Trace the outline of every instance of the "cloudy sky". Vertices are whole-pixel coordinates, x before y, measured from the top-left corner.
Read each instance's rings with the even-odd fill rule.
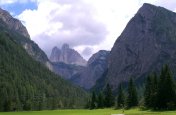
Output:
[[[72,48],[76,49],[79,53],[83,55],[84,58],[88,59],[91,55],[99,50],[110,50],[114,43],[117,38],[121,33],[130,19],[134,16],[137,11],[142,5],[144,3],[149,3],[157,5],[162,6],[173,11],[176,11],[176,0],[0,0],[0,7],[8,11],[16,18],[20,19],[27,28],[32,40],[34,40],[46,53],[49,56],[53,47],[55,46],[60,47],[64,43],[68,43]]]

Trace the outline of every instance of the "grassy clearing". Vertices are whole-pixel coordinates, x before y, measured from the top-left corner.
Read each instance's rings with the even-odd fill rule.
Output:
[[[50,111],[52,110],[44,111],[38,111],[22,112],[0,112],[0,115],[105,115],[118,114],[122,113],[122,110],[105,109],[99,109],[95,110],[56,110]],[[159,115],[157,114],[162,115],[176,115],[176,111],[171,111],[157,112],[145,111],[141,111],[137,109],[132,109],[130,110],[125,110],[125,115]]]

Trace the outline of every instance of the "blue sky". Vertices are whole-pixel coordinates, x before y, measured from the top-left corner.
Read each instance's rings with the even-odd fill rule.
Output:
[[[3,9],[8,11],[14,16],[21,14],[24,10],[29,9],[33,10],[36,9],[37,9],[37,3],[33,1],[29,1],[27,2],[17,2],[5,3],[1,4],[1,8],[3,8]]]
[[[112,47],[115,41],[122,32],[126,25],[129,21],[135,14],[142,5],[147,2],[155,5],[164,7],[172,11],[176,11],[176,0],[0,0],[0,7],[8,11],[16,18],[22,21],[26,27],[30,35],[32,40],[36,42],[40,47],[40,48],[44,50],[49,57],[51,51],[54,46],[61,47],[63,43],[68,43],[71,47],[75,49],[87,59],[93,54],[100,50],[110,50]]]

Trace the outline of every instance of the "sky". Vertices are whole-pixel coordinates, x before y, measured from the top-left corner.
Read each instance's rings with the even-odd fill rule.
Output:
[[[116,40],[123,30],[129,21],[143,4],[144,3],[150,3],[155,5],[164,7],[172,11],[176,11],[176,0],[0,0],[0,7],[10,12],[11,15],[18,19],[22,21],[22,22],[26,27],[30,35],[31,39],[37,43],[41,49],[45,51],[49,58],[53,47],[56,46],[59,48],[65,43],[69,44],[71,48],[73,48],[79,52],[84,58],[88,60],[90,56],[100,50],[111,50]]]

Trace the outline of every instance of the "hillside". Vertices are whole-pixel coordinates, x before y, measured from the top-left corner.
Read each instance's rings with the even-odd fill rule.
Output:
[[[14,108],[20,110],[37,110],[47,108],[45,109],[66,108],[79,107],[84,104],[86,93],[82,90],[79,88],[77,88],[69,83],[65,81],[51,72],[45,67],[40,63],[33,60],[26,52],[22,47],[17,44],[9,34],[5,32],[1,32],[0,37],[0,49],[1,47],[0,54],[0,89],[1,87],[0,94],[0,99],[3,99],[0,104],[0,110],[3,111],[13,110]]]

